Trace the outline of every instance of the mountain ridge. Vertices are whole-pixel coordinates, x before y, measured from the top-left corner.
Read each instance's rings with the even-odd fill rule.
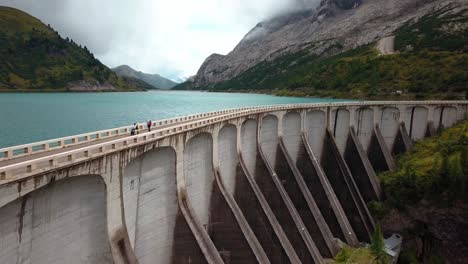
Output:
[[[103,64],[84,46],[79,45],[69,38],[62,38],[58,32],[38,19],[21,10],[9,7],[0,6],[0,62],[0,91],[9,92],[81,91],[143,91],[151,87],[137,80],[119,77]]]
[[[131,77],[142,80],[143,81],[153,86],[158,89],[170,89],[179,84],[158,74],[150,74],[139,71],[138,71],[134,69],[128,65],[121,65],[111,69],[119,76]]]
[[[454,4],[454,8],[462,13],[462,18],[466,17],[466,1],[462,0],[449,1],[443,0],[406,0],[390,1],[380,0],[348,1],[324,0],[317,8],[312,11],[287,14],[287,17],[274,18],[258,24],[248,33],[231,52],[226,55],[215,54],[208,57],[193,78],[174,89],[230,90],[235,91],[250,89],[255,91],[261,88],[265,90],[284,89],[295,90],[303,84],[308,91],[305,95],[321,95],[310,90],[318,91],[320,87],[308,87],[309,83],[301,80],[296,84],[284,81],[269,82],[272,86],[261,87],[263,80],[271,75],[275,75],[296,71],[298,62],[305,63],[312,61],[317,62],[338,56],[344,52],[351,51],[370,44],[369,49],[373,51],[373,47],[380,40],[387,37],[393,36],[409,21],[417,20],[432,12]],[[462,20],[454,26],[448,19],[442,28],[461,27],[461,39],[466,42],[466,24]],[[417,51],[402,50],[402,54],[388,55],[384,56],[397,57],[423,52]],[[251,38],[252,33],[263,29],[264,34],[256,34]],[[438,68],[428,64],[428,70],[434,71]],[[456,56],[459,51],[444,49],[454,53],[449,56]],[[439,37],[443,38],[448,35],[436,32]],[[368,58],[377,58],[378,54],[369,55]],[[394,85],[393,90],[405,89]],[[347,87],[337,85],[335,89],[342,89]],[[464,66],[458,62],[454,67]],[[323,73],[318,68],[315,74]],[[331,76],[321,81],[329,81]],[[277,64],[276,68],[267,66]],[[343,93],[344,97],[351,94]],[[241,79],[250,81],[235,81]],[[250,85],[247,87],[238,85]],[[285,57],[296,57],[295,59]]]

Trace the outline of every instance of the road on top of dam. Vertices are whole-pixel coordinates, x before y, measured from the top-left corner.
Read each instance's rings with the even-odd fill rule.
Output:
[[[62,148],[59,148],[27,155],[0,161],[0,168],[11,165],[32,160],[56,154],[62,153],[68,151],[75,150],[112,141],[128,137],[131,137],[130,133],[126,134],[121,134],[113,136],[80,143],[70,146],[66,146]],[[184,121],[177,122],[171,124],[158,126],[153,128],[153,132],[161,129],[165,129],[182,124],[189,123],[206,119],[226,115],[224,114],[220,114],[207,117],[202,117]],[[144,129],[140,134],[148,133],[148,129]]]

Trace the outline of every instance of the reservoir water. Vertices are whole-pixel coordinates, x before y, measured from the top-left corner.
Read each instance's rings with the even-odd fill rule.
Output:
[[[28,93],[0,94],[0,148],[94,131],[129,125],[135,122],[143,122],[149,119],[155,120],[230,108],[279,104],[345,101],[343,100],[308,98],[278,97],[268,95],[252,94],[218,93],[173,91],[156,91],[154,92],[120,93]]]

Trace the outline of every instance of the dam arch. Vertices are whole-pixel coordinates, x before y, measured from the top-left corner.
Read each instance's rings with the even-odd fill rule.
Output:
[[[82,175],[53,182],[11,202],[0,209],[0,222],[2,226],[0,230],[0,263],[64,263],[72,259],[79,263],[113,263],[108,236],[107,226],[106,195],[106,184],[100,175]]]
[[[259,133],[260,138],[259,141],[265,154],[266,159],[267,159],[273,168],[274,168],[276,164],[276,160],[278,145],[278,129],[279,121],[277,116],[269,114],[262,118],[261,127]]]
[[[242,157],[248,171],[253,175],[255,175],[255,172],[257,160],[257,150],[258,142],[257,131],[258,123],[256,119],[248,118],[241,126],[241,149]]]
[[[350,113],[347,109],[343,108],[340,108],[333,111],[332,114],[331,132],[335,139],[337,147],[338,147],[339,151],[343,154],[345,150],[347,141],[349,135]]]
[[[439,129],[453,126],[458,120],[457,119],[457,112],[458,112],[456,107],[444,106],[440,106],[442,107],[435,107],[434,112],[433,121],[435,129]]]
[[[379,125],[379,127],[385,142],[389,150],[393,149],[394,142],[396,137],[399,130],[400,122],[399,123],[400,117],[400,110],[395,107],[386,107],[382,109]]]
[[[211,134],[204,132],[197,134],[188,140],[185,146],[183,154],[184,166],[184,175],[188,196],[196,216],[202,225],[209,225],[209,218],[210,198],[213,190],[214,176],[212,159],[213,161],[213,140]]]
[[[319,161],[322,155],[323,147],[323,142],[325,138],[326,134],[327,125],[326,114],[324,111],[318,110],[314,110],[306,112],[304,124],[304,129],[306,133],[308,141],[313,152]]]
[[[171,147],[161,147],[146,152],[130,162],[124,172],[122,189],[126,224],[131,246],[139,263],[153,263],[157,261],[161,263],[185,263],[190,259],[204,260],[203,255],[178,206],[177,199],[176,172],[176,151]]]
[[[288,112],[283,116],[282,121],[282,137],[286,148],[293,161],[296,162],[299,155],[302,137],[301,138],[302,132],[302,123],[301,114],[298,112]]]
[[[406,111],[406,118],[405,123],[407,124],[408,136],[413,140],[423,139],[426,135],[428,126],[428,108],[420,106],[416,106],[412,107],[408,107]]]
[[[355,127],[357,136],[363,147],[366,151],[368,150],[372,137],[374,125],[374,110],[368,107],[364,107],[356,110],[355,116],[356,124],[357,124],[356,129]]]
[[[220,175],[224,185],[227,191],[232,195],[234,194],[236,186],[236,170],[239,160],[238,161],[237,144],[237,127],[232,124],[227,124],[220,129],[218,136],[218,150],[214,150],[218,152],[218,164],[215,165],[219,167]]]

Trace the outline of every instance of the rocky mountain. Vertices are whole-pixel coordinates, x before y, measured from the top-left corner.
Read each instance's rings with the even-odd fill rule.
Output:
[[[127,65],[122,65],[112,69],[115,73],[120,76],[131,77],[142,80],[143,81],[155,87],[155,88],[166,89],[170,89],[179,84],[175,82],[163,77],[158,74],[154,74],[142,73],[144,72],[134,70],[134,69]]]
[[[323,0],[317,8],[282,15],[257,24],[228,55],[213,54],[207,58],[195,76],[175,89],[210,89],[217,90],[262,89],[267,90],[278,89],[299,90],[313,95],[325,89],[344,92],[345,97],[351,92],[356,96],[362,96],[361,92],[370,93],[376,92],[366,86],[388,87],[387,92],[418,90],[422,83],[417,84],[402,72],[395,73],[394,67],[399,65],[389,65],[390,56],[406,64],[410,64],[416,61],[425,63],[426,71],[437,71],[437,66],[452,55],[447,71],[450,76],[443,76],[454,84],[453,92],[460,92],[467,87],[466,75],[459,71],[455,73],[451,70],[462,66],[466,58],[467,34],[467,0],[462,0]],[[397,54],[381,56],[375,48],[382,38],[395,43],[385,43],[385,46],[398,46]],[[352,60],[354,66],[364,71],[358,72],[344,72],[343,65]],[[434,61],[423,61],[422,52],[438,52]],[[388,71],[395,76],[388,76],[393,82],[377,83],[374,79],[382,78]],[[340,81],[335,81],[337,70],[347,76]],[[411,49],[418,46],[421,41],[432,43],[428,46]],[[383,64],[381,72],[373,73],[377,64]],[[410,73],[417,80],[425,77],[417,75],[427,73]],[[330,87],[320,87],[330,81],[335,83]],[[444,45],[442,40],[448,40],[454,43]],[[353,84],[356,75],[363,77]],[[409,55],[418,57],[408,60]],[[453,53],[442,55],[441,51]],[[414,31],[406,32],[410,26]],[[435,91],[439,88],[431,87]]]
[[[139,80],[119,77],[111,70],[100,62],[86,47],[82,47],[69,38],[64,39],[48,25],[22,11],[12,8],[0,6],[0,91],[14,92],[19,91],[139,91],[151,88],[149,85]]]

